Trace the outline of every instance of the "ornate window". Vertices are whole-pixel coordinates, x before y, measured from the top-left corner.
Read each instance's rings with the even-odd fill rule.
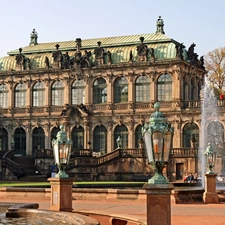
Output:
[[[143,126],[139,125],[136,127],[135,134],[135,148],[139,148],[139,141],[142,137],[142,127]]]
[[[194,123],[189,123],[185,125],[183,129],[183,147],[191,147],[198,148],[199,144],[199,130],[198,126]]]
[[[114,83],[114,103],[116,103],[127,102],[128,100],[128,83],[126,78],[124,77],[120,77],[122,78],[117,78]]]
[[[15,142],[15,146],[14,149],[16,154],[26,155],[26,133],[24,129],[22,128],[17,128],[15,131],[14,138]]]
[[[38,83],[37,81],[33,87],[33,92],[32,90],[33,98],[33,106],[44,106],[45,104],[45,88],[43,83],[39,81]]]
[[[157,85],[158,95],[158,101],[171,101],[172,99],[172,79],[170,75],[168,74],[165,74],[161,75],[158,79]]]
[[[142,75],[138,77],[135,84],[136,90],[136,102],[149,102],[150,100],[150,82],[149,78],[145,75]]]
[[[8,106],[8,90],[6,85],[5,84],[1,84],[0,87],[0,107],[5,108],[9,107]]]
[[[107,85],[105,79],[101,78],[97,79],[96,79],[94,83],[93,92],[93,103],[95,104],[106,103],[107,101]]]
[[[75,80],[72,85],[72,104],[75,105],[80,105],[82,102],[84,105],[85,101],[85,91],[84,93],[85,88],[84,81],[82,80]]]
[[[32,152],[34,156],[36,152],[38,150],[43,150],[44,152],[45,146],[45,136],[43,128],[39,127],[40,128],[34,128],[32,138],[32,147],[33,145]]]
[[[0,128],[0,151],[8,151],[8,134],[5,128]]]
[[[15,89],[15,107],[25,107],[26,105],[26,85],[22,83],[21,83],[17,84],[17,85]]]
[[[72,133],[73,148],[78,149],[84,149],[84,131],[83,127],[79,126],[81,127],[76,128],[78,127],[73,128]]]
[[[121,148],[128,148],[128,130],[126,126],[124,125],[118,126],[120,125],[116,126],[114,133],[114,148],[115,150],[118,146],[117,145],[117,138],[120,137],[121,139]]]
[[[64,104],[64,86],[62,82],[58,80],[54,82],[52,86],[52,105],[55,106],[60,106]]]
[[[100,126],[95,127],[94,132],[94,143],[93,147],[95,152],[101,152],[101,154],[106,154],[107,152],[107,128],[106,130],[105,126],[102,125]]]

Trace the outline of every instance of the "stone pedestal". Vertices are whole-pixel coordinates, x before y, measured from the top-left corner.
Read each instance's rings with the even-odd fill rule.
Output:
[[[51,197],[50,210],[72,212],[72,188],[73,180],[70,178],[49,178],[48,181],[50,181],[51,185]]]
[[[219,199],[218,196],[216,192],[216,178],[217,174],[205,174],[205,192],[203,194],[203,201],[206,203],[218,203]]]
[[[146,183],[143,187],[146,191],[147,197],[147,225],[171,225],[171,190],[175,187],[171,184],[150,184]]]

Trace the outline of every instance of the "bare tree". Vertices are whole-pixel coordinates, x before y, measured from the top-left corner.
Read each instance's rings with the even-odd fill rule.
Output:
[[[205,67],[208,72],[208,77],[212,85],[212,86],[218,94],[224,94],[225,92],[225,47],[221,47],[223,48],[218,48],[208,53],[205,57]]]

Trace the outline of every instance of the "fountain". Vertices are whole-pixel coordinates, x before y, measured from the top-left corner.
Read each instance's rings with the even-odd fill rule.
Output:
[[[219,147],[222,147],[223,143],[223,127],[219,120],[218,102],[218,100],[215,95],[207,76],[205,76],[204,85],[202,89],[202,108],[201,127],[200,136],[199,151],[198,168],[200,175],[201,173],[202,181],[202,187],[204,187],[204,177],[206,170],[204,155],[205,150],[209,142],[211,143],[212,148],[216,151],[218,151]]]

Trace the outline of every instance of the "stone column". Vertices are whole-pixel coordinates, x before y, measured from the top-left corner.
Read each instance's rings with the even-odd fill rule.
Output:
[[[69,178],[49,178],[48,181],[50,181],[51,185],[51,197],[50,210],[72,212],[72,189],[73,179]]]
[[[205,192],[203,194],[203,199],[204,203],[218,203],[219,201],[218,194],[217,196],[216,189],[216,178],[217,174],[205,174]]]
[[[151,184],[147,183],[142,187],[146,190],[147,198],[147,225],[171,225],[171,190],[175,187],[171,184]]]

